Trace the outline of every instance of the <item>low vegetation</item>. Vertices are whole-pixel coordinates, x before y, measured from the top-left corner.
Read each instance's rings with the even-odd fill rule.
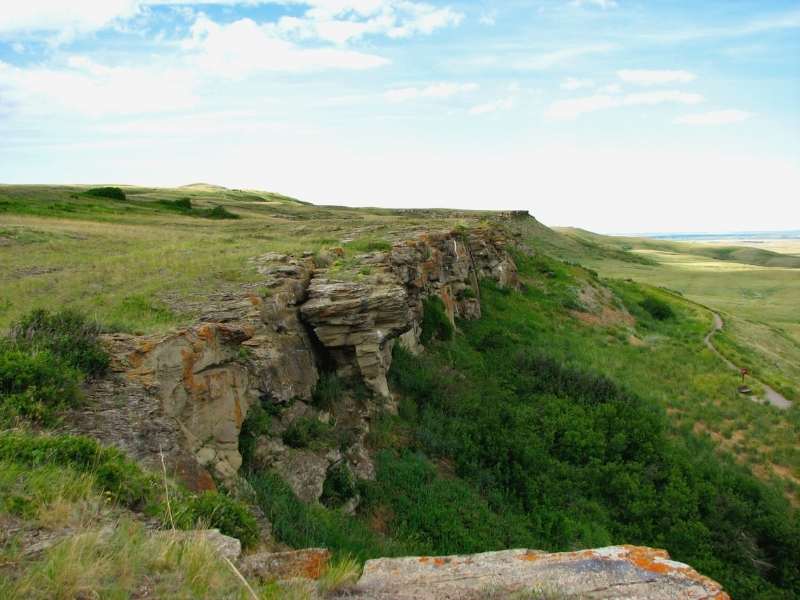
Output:
[[[82,193],[85,195],[91,197],[106,198],[123,201],[127,199],[126,195],[122,189],[118,187],[99,187],[97,188],[91,188]]]
[[[516,254],[523,286],[518,292],[486,282],[462,292],[459,299],[481,296],[483,319],[453,324],[440,298],[425,300],[422,326],[423,358],[396,349],[390,379],[399,404],[398,414],[374,419],[367,442],[376,453],[376,481],[357,481],[343,462],[329,469],[320,504],[304,505],[276,474],[252,469],[257,440],[269,430],[274,404],[252,406],[239,439],[247,477],[278,541],[294,547],[324,546],[333,550],[336,560],[318,586],[323,592],[348,587],[365,559],[381,556],[475,552],[516,546],[558,551],[627,542],[658,547],[719,581],[737,598],[791,598],[800,594],[800,521],[789,501],[800,499],[799,408],[783,413],[754,403],[735,392],[739,382],[702,343],[711,323],[709,310],[659,286],[685,294],[686,298],[733,310],[717,340],[720,349],[792,398],[797,397],[796,291],[774,256],[716,249],[713,254],[675,254],[631,240],[612,245],[590,234],[563,236],[532,221],[519,222],[515,237],[542,251]],[[146,534],[139,522],[145,515],[167,528],[215,527],[252,547],[259,542],[258,525],[247,505],[223,492],[193,493],[144,471],[118,451],[81,437],[46,434],[63,410],[81,403],[81,383],[103,374],[110,362],[97,340],[102,329],[89,314],[116,331],[158,331],[192,320],[209,295],[259,282],[253,257],[264,251],[307,253],[319,266],[360,279],[380,276],[357,265],[356,254],[390,250],[393,236],[425,226],[455,228],[459,222],[440,211],[400,214],[389,211],[313,207],[281,196],[203,186],[172,190],[126,188],[122,193],[39,186],[0,186],[0,211],[8,221],[0,231],[0,326],[7,329],[0,346],[0,513],[51,530],[73,525],[83,531],[32,560],[23,561],[13,539],[1,549],[1,597],[124,597],[144,593],[173,597],[248,597],[239,579],[202,544]],[[321,451],[346,446],[346,433],[316,418],[297,418],[282,435],[288,447]],[[327,411],[347,395],[361,393],[351,383],[326,372],[313,392],[314,407]],[[272,584],[256,587],[260,597],[279,598],[308,593]],[[613,292],[608,298],[594,299],[586,292],[606,285]],[[361,501],[355,517],[342,511],[357,496]],[[721,261],[728,269],[700,267],[702,261]],[[728,299],[734,282],[741,298]],[[753,319],[765,305],[764,324]]]
[[[800,591],[795,565],[800,561],[800,523],[779,488],[758,481],[749,470],[717,452],[716,444],[668,418],[664,408],[679,406],[707,410],[707,400],[726,388],[735,390],[735,377],[720,369],[717,358],[703,353],[702,339],[707,329],[706,313],[666,292],[623,281],[614,283],[616,309],[634,315],[636,335],[648,346],[630,344],[631,326],[626,319],[589,327],[564,309],[566,299],[574,297],[574,287],[594,275],[542,256],[518,259],[525,289],[517,293],[485,283],[481,291],[483,319],[459,324],[462,336],[429,336],[428,351],[420,358],[396,349],[391,374],[392,388],[401,396],[399,416],[388,416],[376,424],[371,439],[378,448],[376,481],[358,484],[362,502],[356,519],[320,506],[303,506],[275,474],[252,474],[260,503],[275,525],[276,537],[298,547],[320,544],[361,559],[389,555],[396,549],[413,554],[448,554],[527,546],[552,551],[630,543],[666,548],[675,558],[722,582],[735,598],[791,598]],[[670,379],[653,379],[659,368],[673,374]]]
[[[110,360],[98,341],[99,327],[74,311],[68,310],[52,313],[36,309],[12,326],[10,335],[0,341],[0,424],[14,424],[22,420],[52,424],[59,410],[76,405],[81,401],[80,384],[86,376],[96,376],[104,372]]]

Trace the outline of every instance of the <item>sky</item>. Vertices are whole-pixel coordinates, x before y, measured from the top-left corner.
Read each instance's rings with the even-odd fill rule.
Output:
[[[800,0],[247,0],[2,0],[0,8],[0,183],[108,183],[174,186],[197,182],[275,191],[318,204],[526,210],[548,225],[571,225],[606,233],[774,230],[800,229]]]

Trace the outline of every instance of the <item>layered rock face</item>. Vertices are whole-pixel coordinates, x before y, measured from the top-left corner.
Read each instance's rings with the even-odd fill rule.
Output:
[[[358,374],[372,391],[384,397],[389,397],[386,375],[390,367],[392,345],[398,337],[412,351],[418,351],[424,299],[435,294],[443,301],[449,318],[475,319],[480,317],[479,281],[485,278],[493,280],[502,286],[514,287],[518,284],[516,266],[505,248],[506,240],[493,230],[476,230],[469,233],[448,232],[426,233],[414,239],[395,244],[390,251],[364,256],[362,263],[367,274],[355,281],[348,280],[329,269],[318,272],[311,281],[308,301],[301,306],[301,315],[312,327],[317,337],[335,360],[338,371],[345,376]]]
[[[219,297],[205,309],[199,324],[164,335],[136,336],[115,333],[103,339],[112,357],[113,378],[93,383],[87,391],[88,407],[72,414],[68,424],[71,431],[87,434],[119,447],[145,464],[160,466],[161,457],[192,489],[214,488],[213,477],[227,481],[234,476],[242,462],[237,446],[242,423],[254,402],[286,403],[297,397],[309,398],[318,379],[317,362],[307,328],[299,321],[296,305],[304,300],[313,265],[309,259],[299,259],[271,253],[254,260],[264,279],[257,288]]]
[[[89,388],[90,405],[71,418],[72,429],[117,445],[142,462],[158,465],[162,458],[194,488],[213,488],[213,478],[229,481],[242,465],[237,443],[243,422],[254,403],[272,407],[281,417],[275,420],[270,438],[259,445],[258,455],[264,466],[278,470],[304,500],[318,500],[328,468],[344,460],[358,477],[372,477],[373,468],[363,444],[375,408],[347,400],[334,416],[311,408],[309,402],[319,377],[319,365],[333,363],[339,375],[360,378],[376,396],[389,398],[387,376],[396,339],[413,351],[419,351],[424,298],[435,295],[442,299],[450,320],[480,318],[479,281],[486,277],[503,286],[517,286],[516,267],[505,247],[506,241],[496,230],[476,229],[465,232],[430,232],[394,244],[389,251],[371,253],[349,259],[347,267],[316,268],[310,255],[298,258],[271,252],[252,260],[263,280],[237,294],[222,295],[206,307],[198,324],[163,335],[137,336],[114,334],[104,339],[112,355],[114,377]],[[325,452],[291,449],[279,437],[296,418],[347,421],[352,439],[348,446]]]

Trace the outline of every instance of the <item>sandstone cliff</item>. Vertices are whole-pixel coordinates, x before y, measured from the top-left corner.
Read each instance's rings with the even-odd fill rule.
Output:
[[[157,466],[163,453],[172,469],[195,489],[212,488],[215,480],[231,482],[242,463],[238,445],[241,428],[251,406],[258,403],[279,414],[267,439],[261,440],[257,454],[260,465],[279,471],[304,501],[318,500],[328,468],[345,460],[357,477],[370,478],[374,470],[363,443],[372,415],[392,399],[386,380],[394,344],[399,342],[415,353],[421,350],[420,336],[424,299],[435,295],[442,300],[449,321],[480,318],[479,281],[489,278],[501,286],[517,286],[516,266],[507,249],[507,241],[498,228],[478,228],[466,231],[427,232],[396,242],[386,251],[367,253],[317,267],[310,253],[300,257],[269,253],[252,260],[263,280],[237,294],[222,296],[205,310],[198,324],[163,335],[137,336],[118,334],[106,336],[115,378],[92,384],[89,405],[71,417],[72,429],[121,447],[138,460]],[[296,419],[330,420],[332,416],[339,422],[348,422],[352,431],[350,447],[322,452],[287,447],[279,437]],[[375,400],[345,399],[333,415],[311,408],[310,401],[322,368],[332,368],[341,376],[361,380]]]

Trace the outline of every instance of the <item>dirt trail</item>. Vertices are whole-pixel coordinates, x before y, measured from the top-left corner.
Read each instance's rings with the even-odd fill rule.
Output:
[[[714,335],[724,327],[724,321],[718,313],[712,311],[713,317],[713,325],[711,330],[706,336],[704,340],[706,346],[720,358],[730,369],[741,372],[740,368],[721,354],[713,344],[712,339]],[[763,387],[766,401],[777,408],[784,410],[788,410],[792,406],[792,402],[787,399],[771,387],[762,382],[757,382]],[[762,399],[753,395],[752,400],[758,402]]]

